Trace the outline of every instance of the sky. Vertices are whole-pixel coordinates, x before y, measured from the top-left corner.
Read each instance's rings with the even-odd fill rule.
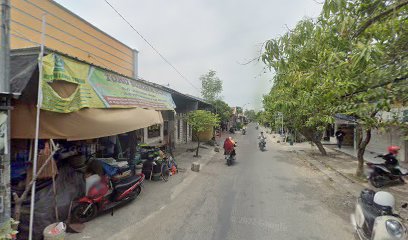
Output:
[[[299,21],[306,17],[316,18],[321,11],[322,5],[312,0],[170,0],[108,0],[143,36],[185,76],[189,82],[181,77],[150,48],[109,6],[104,0],[75,1],[71,0],[55,0],[59,3],[97,27],[127,45],[140,51],[139,58],[139,76],[144,79],[153,82],[166,85],[180,92],[200,96],[201,83],[199,78],[211,69],[216,71],[218,76],[223,82],[222,98],[231,106],[243,106],[247,109],[259,110],[262,106],[262,96],[270,91],[272,84],[271,80],[273,76],[263,63],[255,61],[249,64],[243,64],[259,56],[262,44],[267,40],[278,37],[294,26]]]

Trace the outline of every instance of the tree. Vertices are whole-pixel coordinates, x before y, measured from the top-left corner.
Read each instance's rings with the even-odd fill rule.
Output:
[[[229,121],[232,115],[232,110],[230,106],[225,102],[221,100],[215,100],[212,104],[214,108],[215,113],[219,116],[221,122],[225,122]]]
[[[245,110],[244,115],[251,121],[255,121],[256,119],[256,114],[255,110],[251,110],[253,109],[249,110]]]
[[[378,114],[384,111],[388,112],[394,107],[407,105],[408,95],[408,86],[406,81],[408,76],[408,24],[406,20],[408,16],[408,0],[374,1],[359,0],[355,1],[338,1],[330,0],[325,3],[323,11],[325,24],[332,26],[343,26],[337,27],[337,31],[343,39],[348,41],[348,50],[338,54],[339,67],[331,70],[331,75],[351,85],[342,91],[340,99],[344,103],[336,107],[336,111],[353,116],[357,119],[357,143],[359,164],[356,172],[357,176],[363,176],[364,157],[365,150],[371,139],[371,129],[393,126],[397,126],[405,129],[407,125],[398,120],[392,121],[383,121]]]
[[[282,112],[284,116],[285,125],[298,130],[308,139],[314,141],[324,155],[325,151],[321,143],[321,132],[328,123],[332,123],[334,114],[341,113],[354,116],[356,120],[359,139],[357,144],[359,164],[356,174],[361,177],[363,170],[363,155],[371,137],[371,129],[393,125],[403,125],[397,121],[381,121],[377,114],[383,111],[388,111],[394,106],[403,106],[407,104],[408,87],[406,83],[408,72],[407,67],[408,43],[407,0],[376,1],[360,0],[326,0],[322,12],[317,21],[307,19],[299,22],[296,27],[279,38],[268,41],[262,59],[269,67],[275,71],[274,84],[269,94],[264,97],[264,107],[267,112],[273,113]]]
[[[204,99],[210,102],[211,103],[219,99],[223,88],[222,85],[222,81],[216,75],[216,71],[212,70],[209,70],[209,72],[205,74],[200,77],[200,80],[202,84],[201,93]]]
[[[333,88],[336,83],[333,83],[320,76],[324,74],[319,65],[326,64],[328,54],[320,54],[322,45],[327,40],[322,31],[318,31],[313,20],[307,19],[298,23],[295,28],[278,39],[271,40],[267,42],[262,59],[269,67],[274,69],[275,73],[274,78],[274,84],[269,94],[265,96],[263,101],[268,122],[275,122],[276,115],[279,114],[284,117],[285,126],[293,130],[297,130],[309,140],[315,144],[323,155],[327,154],[321,142],[322,131],[327,124],[333,122],[331,107],[333,99]],[[330,49],[328,45],[324,51],[329,52]]]
[[[192,128],[196,135],[197,141],[198,143],[195,156],[198,157],[199,150],[200,146],[200,133],[204,132],[212,128],[219,126],[219,122],[220,122],[218,115],[212,113],[208,111],[202,110],[195,110],[197,111],[190,112],[187,117],[187,121],[188,123]]]

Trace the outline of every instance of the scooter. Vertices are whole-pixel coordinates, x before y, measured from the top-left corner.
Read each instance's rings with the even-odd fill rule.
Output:
[[[366,163],[370,170],[369,178],[370,182],[374,187],[379,188],[383,187],[387,185],[404,184],[405,182],[403,178],[403,176],[407,176],[408,174],[408,170],[399,166],[399,165],[393,167],[393,169],[389,169],[385,164],[386,163],[376,163],[368,162]],[[384,155],[379,155],[376,157],[384,157]]]
[[[112,181],[110,177],[106,176],[102,177],[102,179],[91,187],[90,188],[86,196],[81,198],[77,201],[76,205],[72,212],[73,221],[81,223],[87,222],[95,217],[100,212],[112,209],[117,206],[131,201],[137,198],[141,192],[141,186],[145,178],[144,173],[139,175],[133,175],[127,178],[116,181]]]
[[[242,134],[245,135],[246,135],[246,129],[242,129]]]
[[[262,151],[265,151],[266,147],[266,143],[265,139],[261,139],[258,145],[259,145],[259,149]]]
[[[233,162],[235,159],[233,155],[229,153],[228,152],[225,156],[226,162],[228,166],[230,166],[234,163]]]
[[[228,166],[230,166],[234,163],[232,162],[235,161],[235,157],[232,153],[232,151],[230,152],[226,152],[225,157],[226,162]],[[237,146],[235,143],[234,148]]]
[[[400,216],[394,213],[395,201],[393,195],[387,192],[376,192],[372,190],[366,189],[361,192],[356,204],[355,211],[351,216],[351,220],[357,236],[361,240],[402,240],[407,238],[407,229],[402,222]],[[402,207],[406,207],[405,203]]]

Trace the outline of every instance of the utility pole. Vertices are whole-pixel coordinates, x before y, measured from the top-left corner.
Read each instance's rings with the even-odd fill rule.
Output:
[[[9,228],[11,214],[10,207],[10,199],[11,195],[10,190],[10,114],[11,98],[9,77],[10,71],[10,0],[1,0],[1,13],[0,58],[0,229],[4,230]]]

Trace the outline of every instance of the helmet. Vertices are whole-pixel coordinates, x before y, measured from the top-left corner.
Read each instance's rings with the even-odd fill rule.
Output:
[[[398,146],[392,145],[394,146],[389,146],[387,149],[389,153],[394,154],[396,155],[400,149],[400,147]]]
[[[374,196],[374,203],[381,206],[390,207],[393,209],[395,206],[395,199],[393,195],[391,193],[383,191],[378,191]]]

